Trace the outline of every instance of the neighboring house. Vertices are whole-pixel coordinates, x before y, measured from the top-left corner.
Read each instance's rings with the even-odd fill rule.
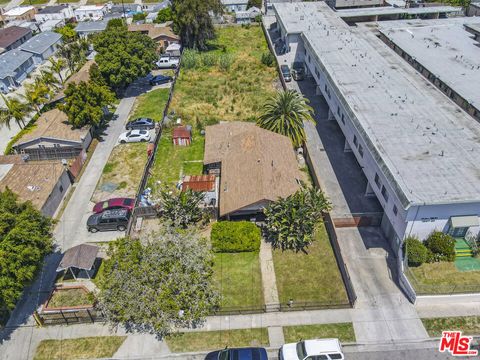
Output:
[[[146,35],[150,38],[157,43],[157,50],[162,51],[166,49],[170,44],[180,44],[180,37],[173,33],[171,26],[171,22],[163,24],[133,24],[129,25],[128,30],[134,32],[139,32]]]
[[[58,33],[47,31],[48,32],[43,32],[33,37],[19,47],[19,49],[25,52],[31,53],[33,55],[33,59],[36,64],[42,63],[45,61],[55,53],[58,47],[62,42],[62,36]]]
[[[43,215],[52,217],[55,213],[71,184],[71,180],[66,168],[60,161],[32,162],[23,160],[21,156],[15,155],[0,156],[0,191],[4,191],[7,187],[18,196],[20,201],[30,201],[34,207],[38,209]]]
[[[104,4],[105,5],[89,5],[81,6],[74,10],[74,14],[77,21],[92,21],[101,20],[106,15],[108,11],[108,7]]]
[[[51,103],[57,102],[63,100],[65,96],[64,91],[69,84],[78,84],[81,82],[88,82],[90,79],[90,70],[91,66],[95,63],[94,60],[89,60],[84,64],[80,70],[72,75],[65,81],[64,86],[51,101]]]
[[[214,175],[188,175],[183,178],[180,186],[182,191],[193,190],[191,191],[202,192],[204,193],[203,205],[209,206],[218,207],[218,178]]]
[[[148,13],[145,19],[145,23],[153,23],[157,17],[158,13],[159,12],[152,12]]]
[[[63,27],[65,24],[65,20],[61,19],[54,19],[50,20],[46,20],[46,21],[39,24],[40,31],[43,32],[52,31],[57,28]]]
[[[474,37],[475,41],[480,42],[480,20],[478,24],[464,24],[464,29],[474,35]]]
[[[58,109],[54,109],[44,113],[38,118],[32,131],[25,134],[14,144],[13,149],[18,154],[27,154],[31,160],[69,159],[86,152],[92,140],[92,134],[90,128],[86,127],[79,129],[75,129],[68,123],[68,119],[66,114]]]
[[[6,93],[21,85],[21,83],[27,76],[31,72],[36,68],[33,59],[33,54],[21,51],[18,49],[13,49],[0,55],[0,90],[2,93]]]
[[[90,35],[98,33],[103,31],[106,29],[108,22],[107,20],[99,20],[101,21],[82,22],[77,25],[75,29],[76,33],[81,37],[85,38],[89,36]]]
[[[261,16],[261,10],[256,7],[252,7],[245,11],[237,11],[235,14],[235,19],[236,23],[241,24],[248,24],[255,20],[257,16]]]
[[[5,28],[16,26],[28,29],[34,34],[38,32],[39,32],[39,28],[38,24],[34,21],[16,20],[12,20],[14,21],[10,21],[7,25],[6,23]]]
[[[232,12],[242,11],[246,11],[247,9],[248,4],[248,0],[221,0],[221,2],[227,11]]]
[[[48,6],[44,8],[39,10],[35,15],[35,19],[38,23],[42,23],[51,20],[63,20],[63,21],[71,19],[75,17],[72,6],[65,4],[60,5]]]
[[[471,2],[467,10],[467,16],[480,16],[480,2]]]
[[[17,26],[12,26],[4,29],[0,29],[0,48],[4,49],[4,51],[8,51],[16,48],[25,42],[32,37],[32,32],[30,29]]]
[[[3,14],[4,21],[8,22],[11,21],[19,20],[28,21],[33,21],[35,18],[35,14],[36,12],[34,7],[32,6],[20,6],[11,9]]]
[[[180,57],[181,55],[181,45],[176,43],[173,43],[169,45],[168,46],[165,50],[165,54],[166,54],[172,57]]]
[[[204,163],[205,167],[209,174],[220,174],[219,203],[219,216],[228,219],[241,219],[262,218],[264,207],[281,197],[286,197],[296,192],[300,187],[300,181],[302,177],[291,141],[285,136],[260,128],[253,123],[245,122],[229,122],[206,127]]]
[[[187,146],[191,145],[192,138],[191,129],[185,126],[177,126],[173,128],[172,140],[174,145]]]

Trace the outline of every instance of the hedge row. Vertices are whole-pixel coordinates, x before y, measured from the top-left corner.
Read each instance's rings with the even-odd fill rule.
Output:
[[[248,252],[259,251],[261,238],[260,229],[253,223],[246,221],[222,221],[213,224],[211,234],[212,248],[214,252],[224,252],[228,253],[235,252]]]

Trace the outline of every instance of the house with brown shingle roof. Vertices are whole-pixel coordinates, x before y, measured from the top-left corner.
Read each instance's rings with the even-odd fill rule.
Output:
[[[204,163],[208,173],[220,175],[219,204],[219,216],[230,219],[261,218],[265,206],[281,197],[286,197],[296,192],[300,187],[300,181],[302,177],[290,139],[285,136],[260,128],[253,123],[243,122],[229,122],[206,127]]]
[[[163,51],[171,44],[180,44],[180,37],[173,32],[171,26],[168,25],[168,23],[162,24],[158,24],[146,23],[144,24],[131,24],[128,26],[128,30],[134,32],[139,32],[146,35],[150,38],[157,43],[157,49],[159,52]]]
[[[88,82],[90,79],[90,74],[91,66],[96,62],[93,60],[88,60],[80,69],[80,70],[73,74],[65,81],[63,89],[51,100],[51,103],[63,100],[65,97],[64,91],[69,84],[78,84],[81,82]]]
[[[32,31],[28,28],[17,26],[11,26],[11,27],[0,29],[0,52],[8,51],[16,48],[25,42],[32,37]]]
[[[47,216],[53,216],[71,184],[71,181],[65,166],[59,160],[34,162],[26,161],[20,156],[16,155],[10,155],[8,156],[0,156],[0,191],[4,191],[7,188],[18,195],[20,201],[30,201],[34,207]]]
[[[86,151],[92,140],[92,132],[90,127],[86,127],[79,129],[74,129],[68,122],[68,118],[66,114],[58,109],[54,109],[44,113],[36,120],[34,129],[21,137],[13,146],[14,151],[18,154],[28,154],[30,160],[71,159]]]

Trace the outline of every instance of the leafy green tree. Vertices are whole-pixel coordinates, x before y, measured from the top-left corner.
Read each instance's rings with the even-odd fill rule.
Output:
[[[50,64],[49,69],[52,73],[56,74],[60,80],[61,84],[65,83],[62,75],[62,72],[65,68],[67,64],[65,59],[61,58],[55,59],[52,56],[49,60]]]
[[[41,265],[45,256],[53,250],[53,244],[51,230],[52,223],[50,219],[44,216],[29,203],[18,202],[17,196],[8,189],[0,193],[0,306],[0,310],[13,310],[24,289],[34,278]]]
[[[154,23],[164,23],[168,21],[173,21],[173,15],[172,8],[169,6],[165,8],[160,10],[157,15],[156,20],[155,18]]]
[[[157,57],[156,50],[156,46],[152,39],[145,35],[137,32],[128,32],[126,26],[111,27],[94,37],[93,42],[97,54],[95,59],[101,74],[110,88],[117,93],[135,81],[137,78],[145,76],[150,72]]]
[[[108,21],[107,26],[107,30],[111,30],[114,28],[122,28],[127,29],[127,27],[124,20],[121,18],[116,18]]]
[[[37,77],[34,83],[27,84],[24,86],[25,90],[24,98],[30,106],[31,108],[35,109],[36,113],[40,112],[40,106],[46,103],[52,93],[51,88],[44,83],[40,77]]]
[[[260,9],[262,8],[262,0],[249,0],[247,6],[247,8],[254,7],[256,7]]]
[[[403,245],[403,250],[407,257],[408,265],[411,266],[419,266],[428,261],[429,257],[429,250],[425,246],[418,238],[414,237],[407,237]]]
[[[433,231],[425,241],[424,244],[433,254],[433,261],[454,261],[456,256],[455,251],[455,239],[451,236],[442,232],[438,231]]]
[[[65,43],[59,46],[57,54],[61,57],[65,59],[66,63],[71,74],[72,74],[76,71],[77,67],[85,62],[89,44],[87,40],[81,38],[69,43]]]
[[[174,30],[180,35],[182,43],[185,47],[201,50],[207,50],[207,41],[215,37],[215,31],[210,13],[217,15],[223,13],[223,7],[220,0],[172,0],[172,9],[174,21]]]
[[[129,329],[143,333],[151,333],[161,337],[174,333],[179,328],[187,328],[200,325],[209,314],[218,308],[219,297],[212,283],[212,254],[207,241],[193,232],[169,230],[153,234],[147,239],[135,239],[121,238],[111,244],[108,253],[109,259],[105,262],[103,279],[100,283],[99,307],[104,311],[109,322],[115,325],[122,325]]]
[[[263,128],[289,137],[295,147],[299,147],[304,143],[305,139],[304,122],[309,121],[315,123],[312,116],[313,112],[313,108],[308,105],[308,100],[299,93],[294,90],[288,90],[279,92],[274,96],[267,100],[262,109],[262,113],[256,123]]]
[[[168,189],[163,189],[160,194],[161,213],[172,222],[174,226],[185,228],[202,220],[203,212],[200,206],[204,197],[204,193],[190,190],[179,192],[175,192]]]
[[[142,13],[144,12],[140,13],[136,13],[132,16],[132,20],[135,22],[140,21],[142,21],[146,19],[146,13]]]
[[[65,43],[69,43],[73,42],[78,39],[78,36],[72,24],[68,24],[64,26],[59,28],[56,28],[55,31],[56,32],[62,35],[62,42]]]
[[[315,227],[322,219],[323,213],[330,209],[331,205],[321,190],[314,188],[307,189],[303,188],[292,195],[282,198],[268,205],[264,210],[266,218],[265,223],[265,233],[267,238],[272,242],[272,246],[284,250],[289,249],[299,251],[310,245],[314,238],[313,238]]]
[[[0,124],[5,125],[10,129],[11,121],[14,120],[21,129],[25,126],[25,119],[30,111],[30,106],[26,103],[22,102],[16,98],[8,98],[2,94],[1,95],[5,105],[5,108],[0,108]]]
[[[70,83],[65,91],[65,100],[64,104],[59,104],[58,108],[67,114],[69,122],[74,128],[80,128],[86,125],[97,126],[100,124],[104,116],[104,108],[112,104],[115,99],[114,94],[107,88],[109,87],[99,85],[93,82],[81,82],[77,84]]]

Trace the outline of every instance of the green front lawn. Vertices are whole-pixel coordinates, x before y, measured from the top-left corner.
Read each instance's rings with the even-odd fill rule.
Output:
[[[261,310],[264,304],[260,267],[258,252],[245,252],[243,253],[216,253],[214,264],[214,280],[217,288],[221,295],[221,309],[226,311],[231,310],[251,309],[252,310]]]
[[[72,288],[70,289],[63,289],[55,291],[52,296],[48,303],[48,308],[70,307],[77,306],[88,305],[93,303],[93,296],[88,293],[82,288]]]
[[[103,358],[108,358],[112,357],[126,339],[126,336],[103,336],[99,337],[90,337],[61,340],[42,340],[37,348],[34,356],[34,360],[67,360],[80,359]]]
[[[442,335],[442,331],[462,331],[466,335],[480,335],[480,318],[477,316],[467,316],[465,317],[458,317],[436,318],[426,318],[422,319],[423,324],[428,332],[429,336],[434,337],[439,337]]]
[[[412,285],[419,294],[448,294],[455,293],[476,292],[480,292],[480,271],[474,271],[460,272],[455,266],[455,262],[439,262],[435,263],[425,263],[417,267],[409,267],[406,273]]]
[[[190,332],[177,334],[166,338],[167,344],[171,352],[187,352],[204,351],[222,349],[226,347],[230,347],[269,346],[268,333],[267,328],[254,328],[252,329],[233,330],[221,331],[197,332]]]
[[[48,0],[25,0],[21,5],[25,6],[32,5],[40,5],[47,4],[48,2]]]
[[[356,339],[352,323],[336,323],[332,324],[305,325],[301,326],[289,326],[283,327],[283,331],[285,340],[285,343],[297,342],[302,339],[336,338],[337,338],[342,342],[355,342]]]
[[[293,306],[301,306],[305,304],[315,306],[348,306],[348,298],[325,227],[321,223],[317,228],[315,236],[316,240],[306,249],[306,253],[301,252],[274,250],[273,257],[280,302],[284,305],[291,299],[293,300]]]
[[[170,88],[161,88],[146,93],[138,97],[135,109],[130,119],[133,119],[141,117],[147,117],[152,119],[156,121],[162,121],[163,112],[169,97]]]
[[[151,169],[151,174],[149,178],[149,186],[153,189],[157,189],[163,185],[174,186],[183,175],[198,175],[202,174],[203,167],[204,137],[197,131],[193,129],[193,138],[190,146],[174,146],[172,140],[172,127],[164,129],[157,149],[155,162]]]
[[[259,114],[261,107],[267,98],[275,93],[275,84],[279,81],[275,67],[267,67],[261,63],[261,55],[269,50],[261,26],[252,26],[248,28],[235,26],[231,27],[217,28],[217,38],[210,43],[212,53],[219,54],[226,53],[232,56],[233,62],[229,70],[223,71],[217,66],[188,69],[182,68],[176,83],[171,106],[184,121],[193,125],[198,121],[205,125],[218,121],[254,121]]]

